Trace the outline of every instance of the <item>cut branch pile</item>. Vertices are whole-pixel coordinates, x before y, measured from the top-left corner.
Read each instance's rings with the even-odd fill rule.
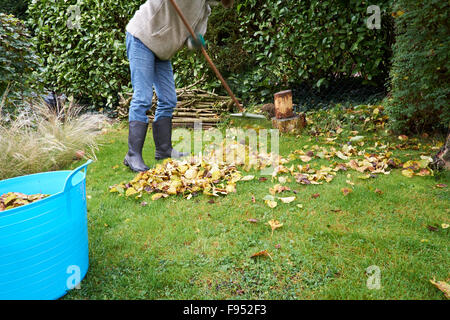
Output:
[[[226,96],[222,96],[203,90],[190,87],[177,89],[177,98],[178,102],[173,114],[173,127],[194,127],[194,123],[198,122],[202,122],[202,128],[207,129],[216,126],[220,121],[221,114],[232,110],[234,105],[232,99]],[[127,94],[125,98],[123,95],[119,94],[120,100],[117,110],[119,118],[127,118],[130,104],[132,98],[132,94]],[[157,98],[154,94],[151,109],[148,113],[150,121],[151,123],[154,118],[154,114],[157,104]]]

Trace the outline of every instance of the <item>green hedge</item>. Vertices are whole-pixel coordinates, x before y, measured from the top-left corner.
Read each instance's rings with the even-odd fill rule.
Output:
[[[301,83],[317,87],[326,86],[339,78],[346,78],[357,74],[364,79],[363,83],[383,86],[388,78],[392,53],[391,48],[394,33],[391,12],[392,0],[377,1],[381,11],[382,28],[378,30],[369,30],[366,25],[368,3],[359,1],[296,1],[284,0],[274,1],[252,0],[237,1],[234,11],[216,7],[209,21],[209,29],[207,37],[210,43],[208,49],[234,91],[247,102],[263,102],[271,101],[273,92],[287,88],[291,88]],[[186,85],[192,82],[192,73],[197,78],[205,76],[210,87],[220,88],[220,84],[201,58],[180,51],[174,63],[182,72],[176,77],[180,85]]]
[[[10,14],[14,15],[15,17],[23,19],[26,15],[27,5],[28,7],[28,1],[26,0],[2,0],[0,3],[0,11],[1,13]]]
[[[45,60],[45,69],[42,74],[43,79],[48,86],[68,95],[72,95],[82,103],[87,103],[93,108],[106,107],[110,109],[117,103],[118,93],[131,90],[128,61],[126,56],[125,39],[125,28],[128,22],[140,5],[139,1],[115,0],[87,0],[79,1],[80,14],[81,20],[75,19],[76,13],[71,6],[76,5],[78,1],[52,0],[40,0],[30,4],[29,9],[29,25],[34,28],[39,52]]]
[[[8,89],[8,95],[4,97],[7,105],[13,103],[17,100],[31,95],[31,89],[38,87],[39,83],[35,75],[40,66],[41,62],[35,52],[35,48],[30,35],[23,22],[11,15],[0,13],[0,101],[5,94],[5,90]]]
[[[225,9],[220,5],[212,8],[212,13],[208,21],[208,29],[206,35],[207,49],[208,53],[224,77],[228,79],[233,89],[239,91],[242,84],[238,82],[233,82],[232,76],[244,73],[254,67],[248,61],[252,61],[251,56],[247,52],[243,50],[241,38],[239,15],[235,9]],[[221,84],[209,67],[202,54],[191,51],[185,48],[175,55],[173,61],[176,83],[178,87],[186,86],[199,79],[204,77],[205,81],[201,84],[203,88],[210,90],[219,89],[225,94],[221,87]]]
[[[381,10],[382,29],[369,30],[366,25],[368,3],[364,1],[300,1],[280,0],[276,1],[246,0],[238,4],[244,50],[253,56],[257,67],[252,71],[249,88],[255,96],[260,92],[272,91],[272,88],[289,87],[296,83],[304,82],[320,87],[337,78],[348,77],[358,74],[368,83],[383,84],[389,71],[390,41],[392,31],[389,27],[390,1],[382,0],[377,2]]]
[[[448,130],[450,122],[450,109],[449,105],[450,97],[450,78],[449,74],[450,66],[449,52],[450,48],[450,31],[449,18],[450,6],[448,1],[439,1],[435,0],[421,1],[398,0],[395,7],[397,41],[394,48],[393,66],[391,72],[392,86],[391,97],[387,102],[387,110],[391,119],[390,123],[394,130],[406,132],[418,132],[438,130]]]
[[[272,99],[273,92],[303,81],[322,87],[337,77],[349,77],[358,73],[368,82],[379,84],[383,82],[388,72],[389,66],[387,62],[390,55],[389,28],[384,27],[380,30],[368,30],[364,20],[369,16],[366,11],[369,4],[359,1],[301,1],[281,0],[277,1],[243,0],[237,2],[232,10],[226,10],[220,6],[214,8],[209,23],[206,39],[209,45],[208,50],[236,94],[247,102],[259,102]],[[80,3],[81,14],[80,29],[69,29],[66,24],[71,15],[68,11],[70,5],[76,4],[76,0],[39,0],[29,6],[30,25],[35,29],[40,54],[45,58],[46,68],[43,77],[46,83],[55,87],[58,91],[73,95],[78,99],[85,97],[95,108],[105,105],[112,107],[117,103],[117,93],[131,90],[128,66],[125,50],[125,26],[143,1],[132,2],[123,0],[110,1],[85,0]],[[173,58],[177,87],[185,86],[205,76],[207,81],[202,86],[206,88],[222,90],[219,83],[200,54],[183,50]],[[379,0],[383,15],[383,23],[389,20],[390,0]]]

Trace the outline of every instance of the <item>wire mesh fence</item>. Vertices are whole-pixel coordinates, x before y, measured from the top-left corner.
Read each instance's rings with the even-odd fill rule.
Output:
[[[386,96],[388,91],[386,86],[380,85],[376,86],[364,83],[363,79],[358,78],[336,79],[325,86],[319,88],[303,83],[296,86],[292,89],[293,93],[293,100],[296,112],[304,112],[312,110],[325,109],[330,108],[338,104],[349,106],[363,104],[374,104],[381,101]]]

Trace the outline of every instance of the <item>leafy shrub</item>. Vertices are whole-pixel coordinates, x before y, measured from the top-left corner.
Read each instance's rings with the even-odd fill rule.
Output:
[[[87,156],[94,157],[97,147],[96,138],[100,129],[106,120],[106,116],[91,114],[80,114],[81,109],[73,104],[66,104],[64,108],[58,111],[50,110],[44,103],[35,103],[29,106],[21,108],[21,113],[12,121],[5,123],[0,116],[0,180],[17,176],[52,170],[60,169],[71,163],[79,150],[85,151]]]
[[[31,36],[23,23],[18,19],[10,15],[0,13],[0,101],[3,97],[3,102],[6,106],[20,98],[31,95],[30,88],[37,86],[36,77],[33,77],[34,72],[39,69],[41,61],[35,53],[35,48],[31,40]]]
[[[387,110],[390,116],[392,128],[399,131],[406,131],[418,132],[449,128],[450,120],[449,100],[450,96],[449,78],[450,61],[449,57],[450,45],[449,14],[450,10],[448,1],[416,1],[398,0],[395,8],[397,41],[394,47],[393,66],[391,72],[392,88]]]
[[[40,0],[30,4],[29,9],[29,23],[34,29],[38,45],[38,50],[45,61],[45,67],[42,73],[43,80],[50,87],[67,95],[72,95],[81,103],[89,103],[94,109],[106,106],[110,108],[117,103],[119,92],[130,92],[131,88],[128,61],[126,56],[125,39],[125,27],[140,5],[140,1],[112,0],[99,1],[95,0],[74,1],[56,0]],[[74,5],[79,5],[79,13]]]
[[[338,78],[361,77],[368,83],[383,84],[388,74],[389,66],[391,31],[389,24],[390,1],[378,1],[382,14],[381,18],[382,24],[381,29],[369,29],[366,24],[368,3],[354,0],[344,1],[298,1],[280,0],[276,1],[246,0],[238,4],[244,50],[253,56],[255,67],[252,71],[249,87],[253,94],[263,93],[290,87],[294,83],[306,82],[317,87],[325,86],[330,82]]]
[[[260,98],[272,100],[271,94],[292,84],[307,81],[317,86],[322,86],[337,78],[357,75],[372,83],[383,83],[388,71],[390,28],[384,26],[379,30],[369,30],[364,22],[367,17],[367,3],[354,0],[340,1],[281,1],[243,0],[238,2],[231,11],[218,6],[214,8],[210,17],[206,39],[209,44],[208,51],[236,94],[246,102],[260,102]],[[96,107],[117,105],[118,92],[131,92],[125,46],[125,27],[141,3],[122,0],[111,1],[85,0],[79,3],[81,16],[80,28],[71,29],[66,26],[75,12],[69,8],[77,2],[60,0],[39,0],[29,6],[30,23],[35,30],[40,52],[45,60],[46,66],[43,76],[46,83],[78,99],[85,97]],[[204,78],[203,88],[223,90],[200,53],[183,50],[173,58],[177,87],[183,87]],[[389,11],[391,0],[380,0],[383,24],[387,24],[390,16],[385,13]]]
[[[229,83],[233,90],[239,90],[242,83],[233,80],[233,75],[242,74],[254,67],[248,62],[251,61],[251,55],[242,49],[242,45],[238,12],[232,9],[226,9],[219,5],[212,8],[212,12],[208,22],[208,29],[206,35],[207,49],[208,53],[222,74],[231,83]],[[225,93],[221,88],[221,84],[214,73],[210,68],[200,52],[193,52],[185,48],[177,53],[173,59],[176,83],[178,87],[188,86],[197,80],[204,78],[201,88],[211,90],[218,89]]]
[[[363,79],[362,83],[380,86],[384,85],[388,77],[393,36],[392,18],[390,14],[391,0],[380,1],[382,27],[378,30],[369,30],[366,25],[368,3],[359,1],[304,1],[298,2],[286,0],[275,1],[245,0],[238,2],[234,10],[215,8],[209,20],[209,29],[206,37],[210,42],[208,50],[234,91],[247,102],[258,102],[271,101],[274,92],[303,83],[310,87],[323,87],[334,83],[339,79],[357,76]],[[220,84],[209,70],[201,57],[189,55],[185,52],[179,52],[173,64],[183,71],[177,75],[177,83],[182,86],[192,82],[192,74],[197,78],[205,76],[210,88],[218,88]]]
[[[3,13],[7,14],[11,14],[18,18],[23,18],[26,16],[26,12],[28,5],[28,0],[2,0],[0,3],[0,12]]]

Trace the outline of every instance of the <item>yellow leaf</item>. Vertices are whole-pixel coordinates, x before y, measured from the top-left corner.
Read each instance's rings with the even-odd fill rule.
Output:
[[[450,227],[450,225],[448,224],[443,223],[442,225],[441,225],[443,229],[446,229]]]
[[[416,162],[419,167],[419,168],[423,169],[427,167],[430,162],[428,159],[423,159],[421,160],[420,160]]]
[[[288,180],[288,178],[286,177],[278,177],[278,181],[282,184],[285,184]]]
[[[218,169],[216,169],[212,171],[211,172],[212,178],[211,176],[212,181],[219,180],[221,176],[220,170]]]
[[[272,236],[274,231],[275,230],[283,226],[284,225],[277,220],[271,219],[273,220],[268,221],[267,225],[268,224],[271,227],[272,231]]]
[[[306,155],[302,155],[304,156],[300,156],[300,159],[304,162],[308,162],[312,160],[312,158]]]
[[[296,198],[295,196],[291,197],[278,197],[278,199],[282,201],[284,203],[289,203],[293,202]]]
[[[348,160],[348,157],[344,155],[341,151],[337,151],[336,154],[336,156],[343,160]]]
[[[154,201],[155,201],[163,197],[163,194],[161,193],[157,193],[155,194],[150,198]]]
[[[171,195],[175,195],[177,194],[177,190],[175,186],[171,185],[167,191],[168,194]]]
[[[187,179],[191,180],[196,178],[197,176],[197,169],[195,168],[190,168],[190,169],[186,171],[184,175],[186,179]]]
[[[243,177],[239,180],[242,181],[249,181],[254,179],[254,176],[252,175],[248,175]]]
[[[229,193],[235,193],[236,191],[236,185],[234,184],[228,184],[226,187],[226,192]]]
[[[411,169],[404,169],[406,170],[402,170],[402,175],[403,175],[410,178],[413,177],[414,173],[415,172]]]
[[[277,202],[272,200],[265,200],[265,202],[269,207],[273,209],[274,208],[277,206]]]
[[[4,201],[4,205],[7,206],[16,199],[17,199],[17,195],[13,193],[11,194],[7,197],[6,198]]]
[[[134,188],[129,188],[125,191],[127,192],[125,193],[127,197],[134,195],[138,193]]]
[[[435,286],[441,291],[442,291],[447,299],[450,299],[450,286],[447,282],[441,281],[437,281],[436,283],[435,279],[429,281]]]

